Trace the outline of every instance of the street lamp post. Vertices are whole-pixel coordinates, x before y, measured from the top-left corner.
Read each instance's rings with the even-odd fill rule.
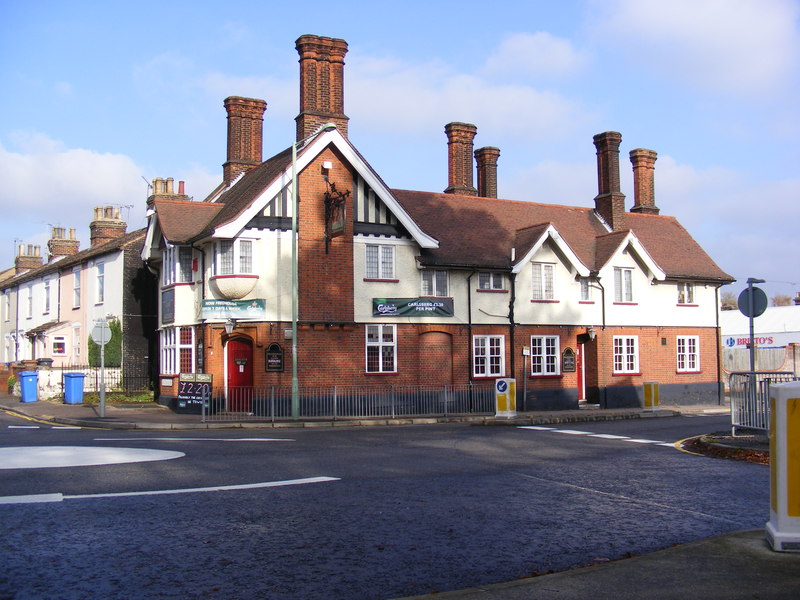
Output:
[[[292,211],[292,250],[291,254],[292,260],[292,369],[291,392],[291,410],[293,419],[299,419],[299,394],[297,345],[298,305],[298,217],[297,168],[297,149],[321,133],[336,128],[334,123],[325,123],[308,136],[292,144],[292,165],[291,172],[292,178],[291,189]]]

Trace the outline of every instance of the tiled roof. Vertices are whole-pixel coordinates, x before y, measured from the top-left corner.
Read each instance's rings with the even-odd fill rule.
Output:
[[[187,243],[207,229],[208,225],[215,216],[219,214],[223,206],[215,203],[196,202],[181,200],[156,199],[154,204],[162,234],[170,243]]]
[[[563,239],[590,270],[597,270],[605,264],[627,235],[627,231],[609,233],[591,208],[556,205],[459,195],[399,190],[391,190],[397,199],[422,228],[440,242],[440,248],[423,251],[420,260],[427,266],[474,266],[480,268],[511,268],[511,247],[516,248],[519,260],[551,223]],[[628,225],[650,255],[669,277],[722,281],[732,281],[731,277],[719,268],[680,224],[673,217],[625,213]]]

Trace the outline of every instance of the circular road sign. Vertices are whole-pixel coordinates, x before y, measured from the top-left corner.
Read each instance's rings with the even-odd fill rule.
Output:
[[[768,300],[765,292],[761,289],[757,287],[748,287],[741,292],[738,298],[738,308],[745,316],[752,317],[757,317],[764,313],[768,304]],[[752,288],[752,315],[750,311],[750,301],[749,292]]]
[[[111,331],[107,322],[100,322],[95,324],[90,333],[92,340],[98,345],[102,346],[108,343],[111,338]]]

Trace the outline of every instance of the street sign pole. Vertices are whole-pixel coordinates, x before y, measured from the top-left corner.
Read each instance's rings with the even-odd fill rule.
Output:
[[[94,342],[100,346],[100,390],[99,394],[100,400],[100,416],[102,419],[105,415],[105,345],[111,340],[111,331],[106,318],[102,318],[95,321],[95,325],[91,332],[91,337]]]

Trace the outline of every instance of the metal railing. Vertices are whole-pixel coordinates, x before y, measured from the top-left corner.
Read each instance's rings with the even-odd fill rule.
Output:
[[[126,373],[119,367],[107,367],[103,377],[107,391],[111,391],[128,393],[148,391],[152,388],[150,377],[146,375],[133,375]],[[94,393],[100,391],[101,373],[101,368],[84,365],[65,365],[52,368],[56,371],[61,371],[63,384],[63,373],[80,373],[85,375],[83,383],[83,391],[89,393]]]
[[[495,413],[494,389],[493,385],[464,385],[436,386],[415,385],[403,386],[351,386],[301,387],[299,393],[299,417],[305,419],[334,420],[412,417],[430,417]],[[292,419],[292,392],[290,386],[248,387],[214,389],[207,406],[203,406],[201,421],[271,421]]]
[[[769,384],[799,380],[793,372],[739,372],[730,374],[730,387],[732,435],[736,435],[739,430],[753,430],[763,432],[767,432],[769,428]]]

